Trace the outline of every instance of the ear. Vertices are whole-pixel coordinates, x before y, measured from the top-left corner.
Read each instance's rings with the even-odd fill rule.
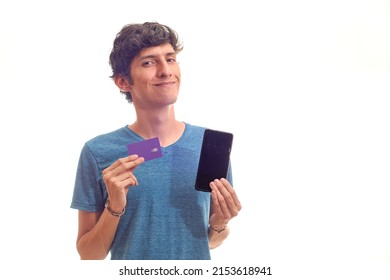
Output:
[[[120,90],[120,91],[125,92],[130,92],[131,85],[129,81],[125,78],[122,76],[118,76],[114,78],[114,81],[117,86]]]

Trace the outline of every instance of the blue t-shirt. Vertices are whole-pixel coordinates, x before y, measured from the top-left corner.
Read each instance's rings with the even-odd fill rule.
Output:
[[[195,181],[203,135],[205,128],[186,124],[185,131],[178,141],[167,147],[162,147],[163,157],[145,162],[134,170],[134,174],[137,178],[139,185],[129,189],[125,214],[121,218],[110,250],[112,259],[159,260],[204,260],[210,259],[210,254],[207,231],[208,227],[210,206],[210,193],[195,190]],[[72,203],[71,208],[92,212],[103,211],[107,193],[106,188],[101,175],[102,171],[118,159],[127,156],[127,144],[145,140],[126,126],[115,131],[95,137],[87,142],[82,149],[79,161]],[[232,184],[231,171],[229,167],[228,179]]]

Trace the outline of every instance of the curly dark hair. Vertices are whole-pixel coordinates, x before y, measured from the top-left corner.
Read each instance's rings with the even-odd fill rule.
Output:
[[[127,79],[131,84],[130,65],[134,57],[138,55],[145,48],[157,46],[167,43],[171,44],[175,52],[179,53],[183,48],[176,32],[168,26],[160,24],[156,22],[147,22],[140,24],[131,24],[125,25],[117,35],[114,41],[112,50],[109,57],[109,63],[112,69],[112,74],[110,78],[121,76]],[[120,92],[125,95],[128,102],[132,102],[131,92]]]

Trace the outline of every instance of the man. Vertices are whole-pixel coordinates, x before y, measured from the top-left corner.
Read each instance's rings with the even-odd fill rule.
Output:
[[[113,71],[112,79],[126,98],[135,107],[136,117],[134,123],[109,133],[95,137],[87,142],[81,152],[71,207],[79,210],[79,223],[77,246],[81,259],[104,259],[111,252],[111,259],[210,259],[210,250],[220,245],[229,234],[228,221],[237,215],[242,207],[231,184],[231,168],[226,179],[218,178],[210,183],[212,193],[196,191],[194,187],[204,128],[181,122],[175,118],[174,106],[179,93],[181,75],[176,56],[182,49],[176,33],[168,26],[149,22],[141,24],[128,24],[117,34],[109,60]],[[159,137],[163,156],[157,159],[146,161],[137,155],[127,155],[127,144],[155,137]]]

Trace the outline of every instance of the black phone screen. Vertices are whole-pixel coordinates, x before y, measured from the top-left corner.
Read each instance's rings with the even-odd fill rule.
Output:
[[[197,173],[196,181],[195,185],[195,189],[200,191],[211,192],[211,188],[209,186],[210,182],[216,179],[226,178],[227,176],[233,139],[233,134],[226,132],[208,129],[206,129],[204,133],[200,156]]]

